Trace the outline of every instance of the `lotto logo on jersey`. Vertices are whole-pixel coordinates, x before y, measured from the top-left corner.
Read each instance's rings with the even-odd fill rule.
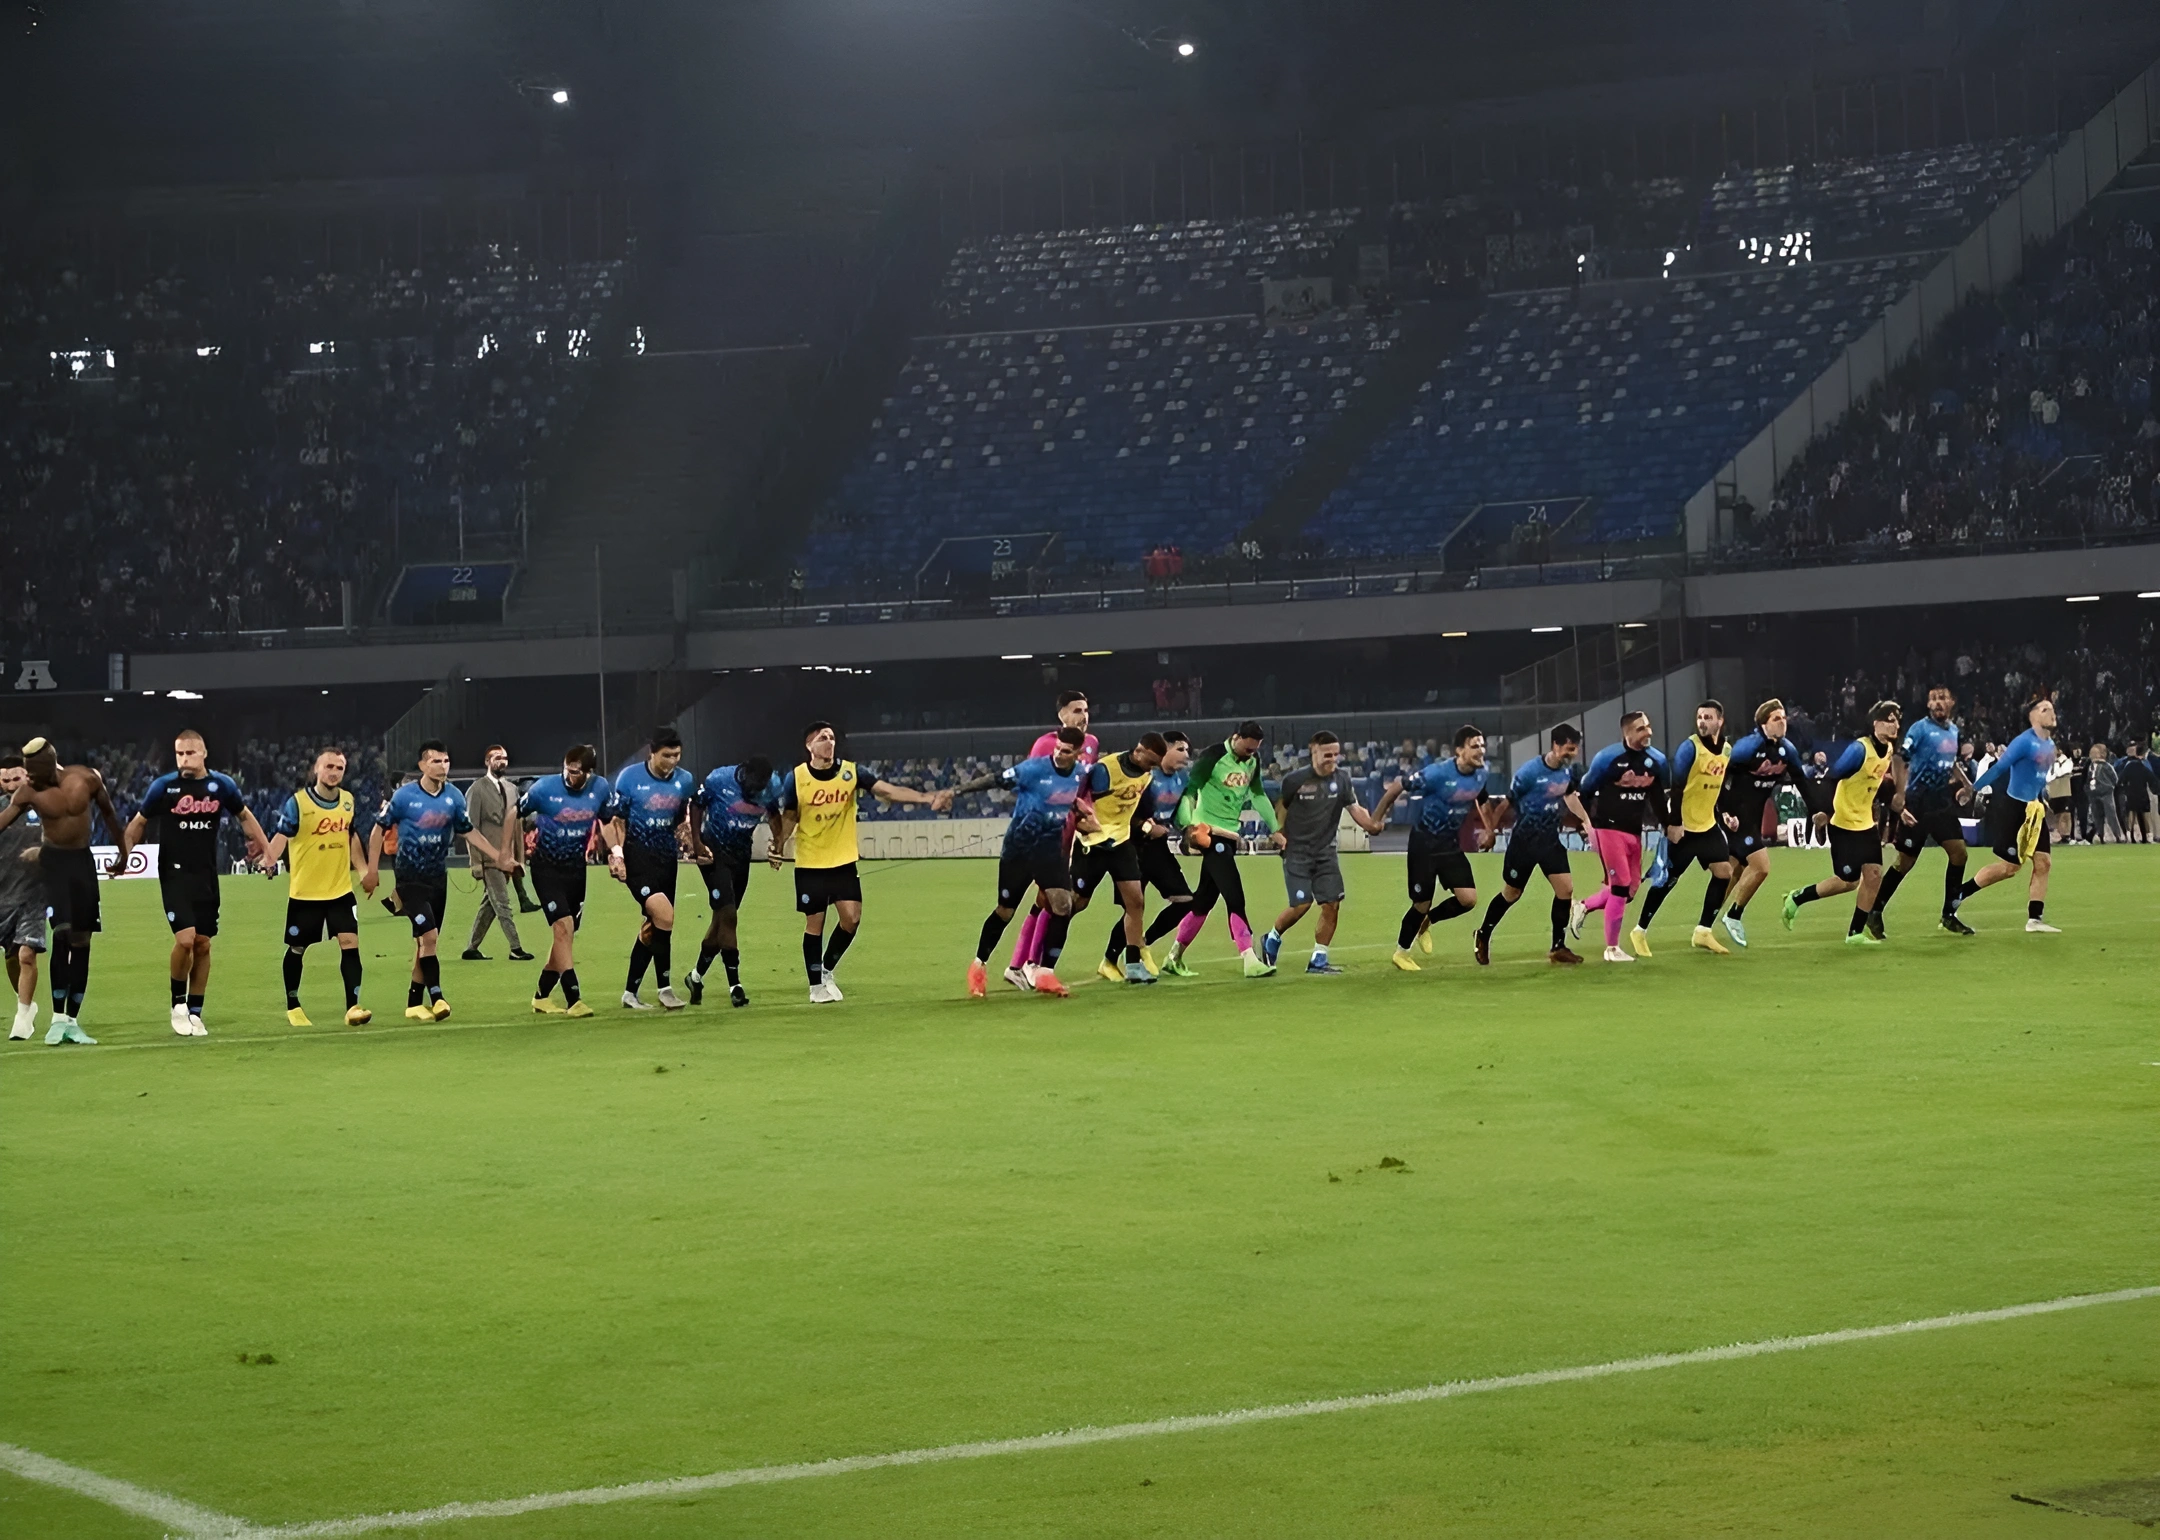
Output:
[[[313,825],[312,832],[319,837],[350,832],[350,818],[342,814],[323,817]]]
[[[845,804],[853,800],[852,789],[828,788],[821,788],[812,793],[809,805],[814,808],[832,807]]]
[[[1657,777],[1648,771],[1636,771],[1631,769],[1622,772],[1615,783],[1620,788],[1633,790],[1647,788],[1657,783]]]
[[[181,816],[214,814],[221,810],[222,802],[218,797],[198,797],[191,794],[183,794],[172,802],[169,811],[174,815]]]

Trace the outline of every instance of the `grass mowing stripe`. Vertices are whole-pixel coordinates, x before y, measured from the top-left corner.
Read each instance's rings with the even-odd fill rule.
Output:
[[[1676,1367],[1737,1360],[2057,1313],[2160,1296],[2160,1286],[2144,1286],[1873,1326],[1851,1328],[1419,1387],[993,1440],[729,1471],[496,1500],[451,1503],[432,1508],[242,1530],[240,1540],[330,1540],[385,1531],[418,1529],[449,1522],[680,1496],[729,1488],[1068,1448],[1329,1414],[1422,1403],[1490,1392],[1575,1382]]]
[[[0,1443],[0,1469],[37,1483],[73,1492],[126,1512],[154,1520],[195,1540],[211,1540],[250,1532],[248,1521],[201,1508],[181,1499],[65,1463],[14,1445]]]

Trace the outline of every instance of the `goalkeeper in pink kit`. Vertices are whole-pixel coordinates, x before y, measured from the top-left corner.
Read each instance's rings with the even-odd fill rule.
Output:
[[[1575,905],[1568,924],[1571,935],[1580,936],[1587,912],[1602,911],[1605,934],[1604,961],[1628,963],[1635,959],[1618,945],[1627,904],[1642,882],[1642,829],[1658,818],[1670,776],[1664,755],[1650,746],[1652,727],[1646,712],[1629,711],[1621,719],[1622,741],[1599,750],[1584,774],[1580,789],[1590,814],[1590,838],[1605,867],[1606,881],[1590,898]]]

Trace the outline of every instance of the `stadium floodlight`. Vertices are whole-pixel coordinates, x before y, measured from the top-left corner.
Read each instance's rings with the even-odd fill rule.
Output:
[[[1192,58],[1196,52],[1196,45],[1187,39],[1178,43],[1175,50],[1180,58]]]
[[[1466,631],[1449,631],[1442,633],[1443,638],[1465,638],[1470,634]]]
[[[2137,594],[2138,599],[2160,599],[2160,590],[2153,591],[2143,591]]]
[[[1033,659],[1034,654],[1009,654],[1000,656],[1001,661],[1027,661]]]
[[[567,89],[558,87],[550,93],[550,101],[557,106],[567,106],[570,101],[570,94]]]
[[[167,698],[177,700],[200,700],[204,698],[200,693],[185,689],[173,689],[166,692]]]
[[[1082,651],[1081,657],[1106,657],[1114,655],[1112,650],[1101,650],[1099,651]]]
[[[1564,628],[1560,626],[1531,627],[1532,634],[1545,634],[1561,632]]]
[[[2067,596],[2065,602],[2076,604],[2083,603],[2098,602],[2101,596],[2095,594],[2092,595]]]

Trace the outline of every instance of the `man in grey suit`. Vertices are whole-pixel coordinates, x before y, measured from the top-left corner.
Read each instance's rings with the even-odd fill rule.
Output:
[[[486,773],[472,782],[465,794],[470,821],[502,853],[505,865],[522,866],[523,838],[516,826],[517,789],[503,776],[510,763],[506,748],[496,743],[485,750]],[[477,869],[484,888],[484,898],[476,915],[467,948],[462,955],[464,960],[488,960],[479,949],[491,923],[499,923],[509,947],[508,957],[515,961],[531,961],[533,956],[522,947],[515,924],[515,907],[511,894],[511,872],[491,864]]]

